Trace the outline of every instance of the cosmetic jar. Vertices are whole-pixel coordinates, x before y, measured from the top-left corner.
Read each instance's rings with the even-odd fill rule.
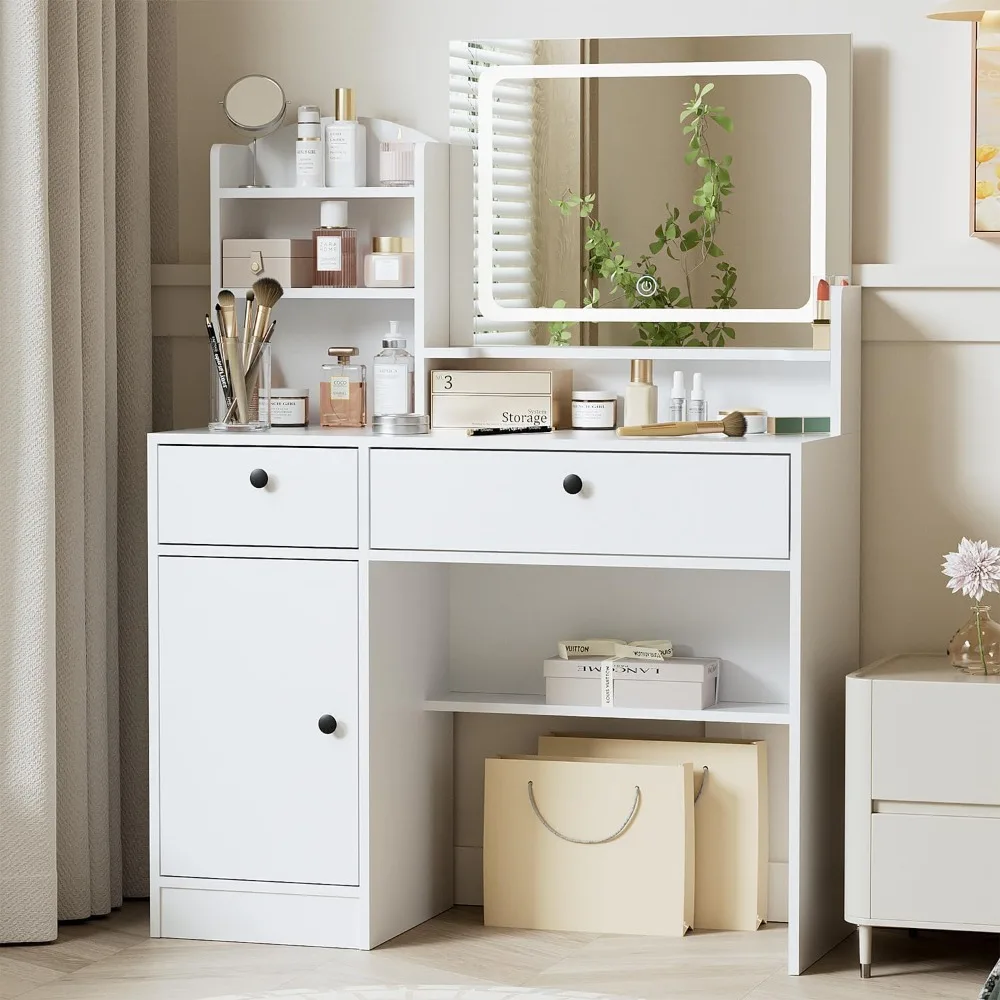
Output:
[[[571,411],[571,425],[573,429],[613,430],[616,425],[617,397],[609,392],[600,390],[574,390],[572,394]]]
[[[756,434],[763,434],[767,432],[767,416],[766,411],[759,409],[745,409],[737,407],[725,410],[720,410],[717,419],[722,420],[730,413],[738,411],[743,414],[747,422],[747,435]]]
[[[300,388],[272,387],[269,401],[270,421],[271,427],[307,427],[309,420],[309,390]]]
[[[380,142],[379,163],[379,178],[381,186],[397,187],[414,186],[414,143],[400,139]]]
[[[395,236],[376,236],[372,242],[372,252],[365,256],[364,265],[364,276],[365,286],[370,288],[385,287],[414,287],[414,265],[413,242],[411,238]]]
[[[429,417],[425,414],[384,414],[373,416],[372,428],[373,434],[384,435],[420,435],[429,433]]]

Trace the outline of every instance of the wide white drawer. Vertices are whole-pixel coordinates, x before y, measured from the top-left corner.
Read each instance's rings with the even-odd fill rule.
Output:
[[[981,678],[958,678],[952,683],[881,681],[872,682],[872,798],[878,800],[959,804],[1000,805],[1000,747],[994,735],[1000,712],[1000,687]]]
[[[526,452],[407,449],[373,449],[371,455],[371,546],[378,549],[565,553],[785,559],[789,556],[789,456],[774,455],[733,455],[674,453]]]
[[[196,446],[162,445],[157,448],[157,536],[159,543],[328,548],[353,548],[358,546],[358,462],[356,449],[239,446]]]
[[[873,920],[976,926],[1000,926],[1000,853],[996,850],[1000,836],[1000,819],[981,817],[878,814],[872,816],[871,913]]]

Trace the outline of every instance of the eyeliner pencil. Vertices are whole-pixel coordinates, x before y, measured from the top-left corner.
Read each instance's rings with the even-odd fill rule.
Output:
[[[221,388],[227,408],[232,405],[233,394],[217,335],[209,314],[205,314],[205,320],[213,358],[217,370]]]
[[[527,426],[523,427],[513,427],[495,428],[487,427],[467,429],[467,436],[487,436],[503,434],[542,433],[551,432],[552,428],[548,426]]]

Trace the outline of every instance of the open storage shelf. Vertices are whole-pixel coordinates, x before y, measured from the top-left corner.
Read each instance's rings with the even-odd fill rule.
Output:
[[[285,187],[221,187],[217,195],[221,199],[254,199],[261,200],[284,199],[316,200],[393,199],[414,199],[414,187],[368,187],[309,188]]]
[[[723,723],[741,723],[784,726],[789,724],[789,705],[783,704],[721,702],[711,709],[695,710],[646,708],[642,709],[614,707],[549,705],[540,695],[491,694],[451,692],[440,697],[429,699],[424,705],[429,711],[508,715],[526,715],[557,718],[576,718],[654,720]]]
[[[468,360],[512,359],[537,361],[556,360],[619,361],[642,359],[665,361],[696,362],[799,362],[828,363],[831,358],[831,351],[802,348],[715,348],[613,347],[609,346],[585,347],[574,346],[560,347],[530,346],[476,346],[466,347],[428,348],[425,352],[426,358]]]

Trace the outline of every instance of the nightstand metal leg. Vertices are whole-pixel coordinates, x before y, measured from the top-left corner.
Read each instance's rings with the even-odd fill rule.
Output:
[[[861,979],[867,979],[871,978],[873,930],[872,926],[858,925],[858,931],[860,970]]]

